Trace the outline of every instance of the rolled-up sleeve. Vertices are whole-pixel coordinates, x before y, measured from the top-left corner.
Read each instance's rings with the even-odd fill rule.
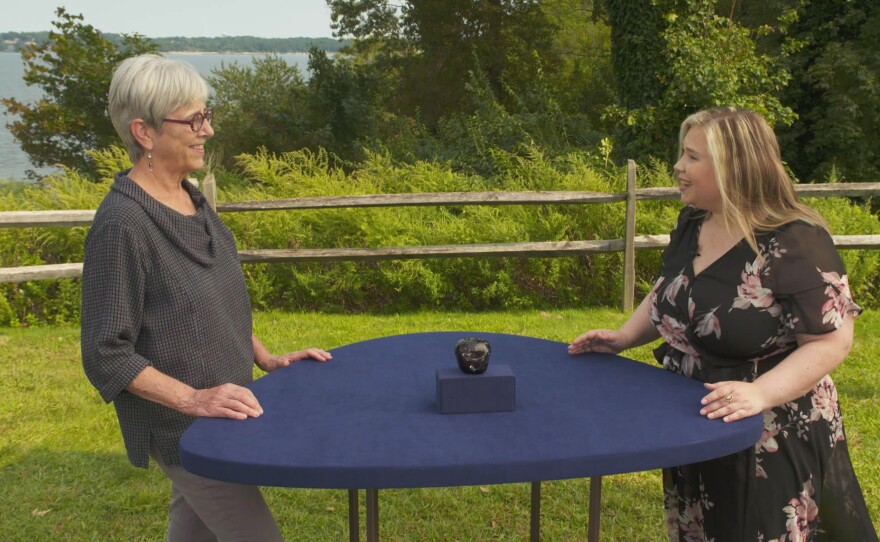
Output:
[[[83,367],[88,378],[106,402],[111,402],[127,387],[132,380],[150,364],[148,360],[136,353],[135,348],[142,320],[146,277],[146,264],[138,237],[124,224],[114,221],[93,225],[86,239],[82,284],[81,348]]]

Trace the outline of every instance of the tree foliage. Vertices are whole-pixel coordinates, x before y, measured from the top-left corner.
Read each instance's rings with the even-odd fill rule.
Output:
[[[799,178],[828,178],[832,173],[850,180],[874,180],[880,172],[880,89],[877,83],[880,64],[880,4],[873,0],[766,0],[759,3],[732,0],[490,0],[328,0],[336,36],[350,45],[343,53],[332,56],[313,48],[307,78],[277,57],[256,59],[252,67],[224,66],[209,78],[215,93],[217,135],[212,145],[232,167],[235,155],[263,148],[278,154],[299,149],[324,150],[352,169],[372,151],[386,152],[400,161],[436,160],[449,162],[454,169],[491,175],[505,167],[506,153],[524,155],[536,148],[554,157],[576,149],[614,150],[615,159],[672,158],[679,122],[695,110],[718,105],[743,106],[760,112],[777,128],[787,161]],[[138,36],[117,38],[102,34],[62,8],[47,40],[22,50],[28,66],[26,82],[44,88],[47,98],[31,105],[4,99],[6,109],[17,119],[10,127],[36,166],[58,163],[90,169],[82,150],[115,143],[116,137],[104,112],[110,73],[118,60],[156,47]],[[176,47],[205,41],[168,37]]]
[[[217,111],[214,121],[216,135],[209,144],[224,156],[219,160],[229,166],[235,165],[235,156],[262,148],[272,153],[281,153],[307,148],[329,150],[334,156],[347,160],[362,158],[361,147],[365,140],[375,135],[377,128],[377,118],[382,110],[378,99],[380,86],[378,77],[372,66],[355,64],[345,58],[330,59],[324,51],[312,48],[309,59],[310,79],[306,82],[296,66],[287,64],[279,55],[255,57],[251,66],[242,66],[236,63],[214,70],[207,80],[215,90],[212,102]]]
[[[635,13],[615,14],[630,9],[629,2],[608,1],[612,24],[624,24],[624,28],[612,31],[612,46],[624,50],[615,50],[615,75],[621,100],[618,106],[609,109],[609,118],[616,121],[620,158],[653,156],[671,158],[675,150],[678,125],[689,114],[708,107],[727,105],[749,108],[763,114],[771,124],[790,124],[794,118],[793,111],[777,97],[790,78],[777,59],[758,51],[756,37],[769,29],[763,28],[755,32],[718,13],[716,0],[646,0],[632,4],[641,8]],[[653,51],[640,51],[645,48],[659,48],[659,55]],[[622,33],[615,43],[614,36]]]
[[[118,142],[118,138],[107,114],[107,94],[113,69],[124,58],[156,50],[155,46],[141,36],[124,36],[120,46],[114,45],[92,26],[84,23],[81,15],[70,14],[63,7],[56,9],[56,20],[45,44],[28,44],[20,52],[25,65],[24,81],[30,86],[39,86],[45,96],[31,105],[6,97],[2,101],[8,114],[19,117],[7,126],[36,167],[58,164],[88,172],[92,169],[86,150],[101,148]]]
[[[561,110],[571,116],[581,116],[580,122],[588,122],[593,131],[602,125],[601,111],[615,100],[614,72],[612,65],[611,28],[607,22],[607,10],[601,0],[543,0],[541,6],[554,30],[552,46],[560,65],[550,72],[542,73]]]
[[[382,119],[384,108],[382,104],[387,98],[387,80],[370,64],[357,63],[345,57],[330,58],[324,51],[313,49],[310,53],[308,68],[310,73],[308,84],[309,94],[309,110],[315,133],[321,135],[321,146],[332,151],[336,155],[347,160],[363,159],[362,148],[366,141],[379,136],[383,125]]]
[[[660,8],[655,0],[607,0],[608,17],[610,26],[611,56],[620,107],[627,109],[636,109],[657,104],[660,100],[664,90],[662,75],[668,71],[668,60],[665,54],[666,46],[664,35],[667,25]]]
[[[880,89],[880,4],[874,0],[799,0],[792,15],[793,21],[785,30],[786,46],[789,52],[784,61],[793,75],[792,83],[781,93],[782,99],[798,113],[798,120],[781,134],[783,149],[793,169],[800,177],[809,179],[827,176],[832,170],[845,179],[853,181],[867,180],[876,181],[880,173]]]
[[[307,146],[309,142],[306,136],[308,111],[305,100],[307,88],[297,66],[289,65],[278,54],[262,57],[255,57],[251,66],[243,66],[237,63],[229,65],[223,64],[207,78],[214,91],[211,104],[217,112],[213,122],[216,134],[209,145],[215,153],[222,148],[222,159],[231,166],[236,155],[263,147],[271,152],[278,153]]]
[[[553,29],[537,0],[409,0],[397,6],[386,0],[328,0],[337,37],[353,37],[356,44],[352,51],[393,73],[395,84],[392,107],[395,112],[419,117],[432,126],[444,115],[468,110],[466,82],[468,71],[484,70],[495,95],[502,100],[507,100],[506,85],[517,89],[535,75],[538,69],[546,69],[556,62],[551,44]]]

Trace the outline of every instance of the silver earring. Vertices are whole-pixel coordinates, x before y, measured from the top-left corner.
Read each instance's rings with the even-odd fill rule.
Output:
[[[150,151],[149,150],[147,154],[148,164],[148,168],[151,173],[153,172],[152,155]]]

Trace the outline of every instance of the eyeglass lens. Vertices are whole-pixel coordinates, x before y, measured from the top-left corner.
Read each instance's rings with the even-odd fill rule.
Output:
[[[213,115],[213,108],[207,108],[202,112],[196,112],[189,120],[171,119],[167,118],[163,119],[163,122],[169,122],[179,124],[188,124],[194,132],[198,132],[202,127],[205,121],[211,122]]]
[[[208,108],[201,112],[197,112],[192,118],[191,123],[191,127],[194,132],[199,131],[202,127],[205,121],[211,122],[213,117],[213,108]]]

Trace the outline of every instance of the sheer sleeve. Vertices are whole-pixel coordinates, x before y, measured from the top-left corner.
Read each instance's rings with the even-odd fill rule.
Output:
[[[842,325],[846,314],[859,315],[863,309],[852,300],[845,268],[828,232],[822,228],[801,222],[794,222],[781,228],[770,237],[768,249],[769,265],[768,284],[796,333],[821,334],[833,331]]]

